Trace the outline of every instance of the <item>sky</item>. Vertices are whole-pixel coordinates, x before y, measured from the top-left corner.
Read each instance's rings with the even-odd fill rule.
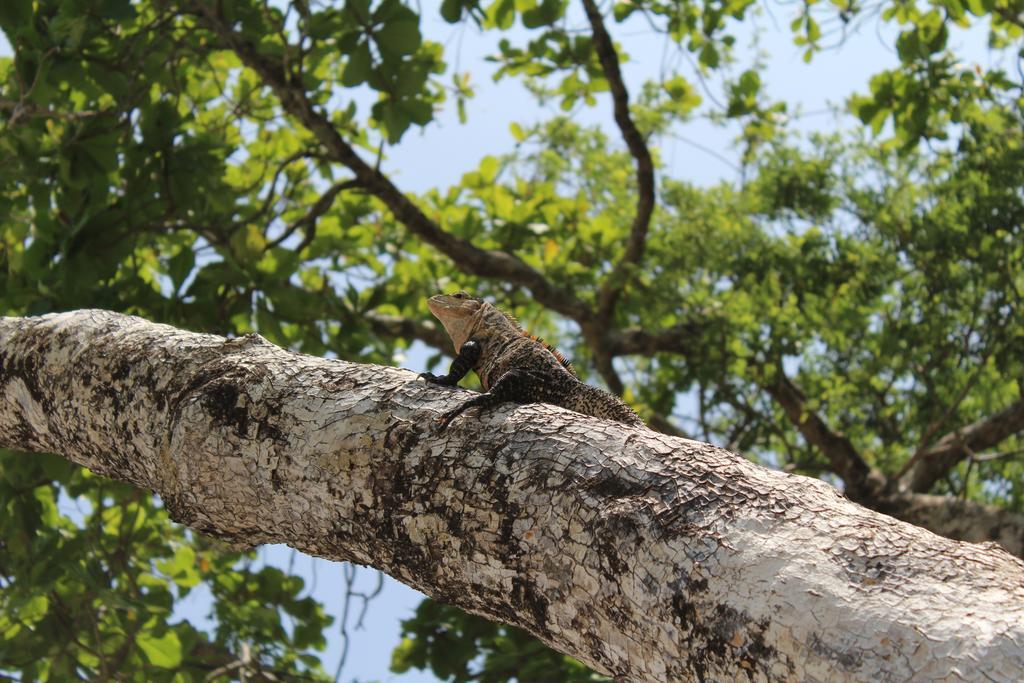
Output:
[[[497,50],[494,37],[480,34],[472,25],[452,28],[434,13],[423,19],[424,37],[444,43],[450,64],[458,58],[459,71],[470,70],[477,96],[467,104],[467,124],[460,124],[451,105],[425,129],[411,129],[397,147],[388,150],[382,167],[402,189],[419,192],[456,183],[486,155],[511,152],[515,142],[509,130],[510,123],[531,124],[562,114],[556,104],[541,108],[514,78],[494,83],[490,76],[496,67],[484,58]],[[854,92],[865,92],[871,75],[896,63],[892,29],[877,32],[875,24],[867,24],[839,49],[817,54],[809,65],[802,61],[802,50],[791,43],[785,6],[774,4],[755,21],[761,28],[759,49],[767,66],[762,78],[771,99],[787,101],[804,114],[797,122],[798,129],[828,131],[851,124],[851,118],[829,112]],[[419,671],[398,676],[388,671],[391,650],[399,641],[399,620],[411,616],[422,595],[388,578],[380,595],[369,605],[362,630],[353,630],[354,619],[349,622],[349,651],[341,681],[419,683],[438,680]],[[737,130],[719,128],[698,120],[678,127],[675,137],[655,141],[666,167],[664,174],[703,185],[737,178],[734,160],[739,156],[732,142]],[[284,546],[265,546],[259,550],[260,561],[284,568],[292,567],[332,615],[339,616],[344,594],[341,564],[307,557]],[[609,32],[631,58],[623,64],[624,81],[635,92],[641,82],[658,74],[665,60],[665,42],[640,21],[631,21],[622,26],[609,22]],[[954,36],[950,45],[973,62],[988,66],[984,32],[976,30]],[[604,95],[595,108],[576,110],[575,119],[603,127],[611,139],[619,138],[611,114],[610,96]],[[177,608],[176,615],[199,624],[208,623],[209,595],[197,590]],[[337,622],[330,630],[328,650],[322,661],[333,673],[343,649]],[[427,352],[421,345],[413,345],[403,364],[414,371],[425,371]],[[371,589],[376,581],[376,571],[362,567],[356,573],[356,587]],[[741,64],[753,58],[753,50],[746,46],[738,52]],[[754,35],[748,25],[737,44],[747,46]],[[0,56],[11,55],[11,48],[0,32]],[[369,107],[365,94],[357,95],[361,111]],[[509,38],[522,43],[525,31],[517,30]],[[684,64],[680,72],[692,78],[693,70]],[[437,4],[428,0],[421,5],[427,9]]]

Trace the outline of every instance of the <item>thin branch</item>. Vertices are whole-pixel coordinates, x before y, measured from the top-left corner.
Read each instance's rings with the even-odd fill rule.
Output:
[[[988,462],[1006,458],[1010,458],[1024,453],[1024,448],[1006,451],[980,454],[975,454],[971,456],[973,461],[978,462]]]
[[[370,602],[382,593],[384,585],[384,574],[378,570],[376,574],[376,585],[372,591],[368,592],[355,590],[357,571],[357,566],[346,561],[341,567],[345,590],[342,612],[339,619],[340,629],[340,634],[342,638],[342,651],[334,678],[335,683],[340,681],[350,648],[350,642],[351,638],[348,631],[348,624],[352,606],[352,601],[357,598],[363,602],[354,622],[353,630],[360,630],[364,628],[364,621]]]
[[[955,413],[981,376],[991,351],[990,347],[978,362],[975,370],[953,400],[942,414],[929,425],[917,450],[897,475],[898,479],[915,463],[919,460],[931,444],[933,438],[939,429],[943,428]],[[929,394],[933,395],[937,394],[929,376],[929,371],[924,371],[922,375],[922,379],[928,388]],[[964,348],[957,362],[958,369],[968,353],[967,344],[970,337],[970,332],[964,336]],[[942,354],[942,358],[948,356],[950,350],[946,349]],[[940,363],[936,361],[935,366]]]
[[[8,126],[15,126],[21,119],[30,118],[47,118],[71,121],[93,118],[109,112],[105,110],[85,110],[74,112],[63,112],[39,106],[27,101],[22,101],[0,98],[0,110],[12,112],[8,121]]]
[[[613,98],[614,108],[614,117],[629,150],[636,162],[637,188],[637,205],[626,248],[622,258],[614,267],[602,285],[598,297],[598,318],[603,321],[609,320],[614,310],[615,305],[628,279],[631,268],[640,262],[645,251],[646,239],[655,203],[655,182],[653,162],[645,140],[633,121],[629,111],[629,96],[623,80],[617,53],[612,40],[605,27],[600,11],[593,0],[582,0],[593,35],[593,44]]]
[[[336,196],[344,190],[356,188],[361,186],[358,180],[352,179],[333,184],[313,205],[303,217],[292,224],[276,239],[268,245],[268,249],[278,246],[294,234],[301,227],[305,234],[295,251],[299,252],[311,243],[315,237],[317,221],[330,209]]]
[[[248,220],[253,221],[258,217],[266,214],[277,196],[276,187],[279,179],[289,165],[301,159],[306,159],[315,157],[315,153],[311,150],[307,149],[302,149],[288,156],[279,163],[270,181],[267,186],[268,190],[259,210],[255,213],[249,216]],[[263,176],[262,171],[256,183],[262,182]]]

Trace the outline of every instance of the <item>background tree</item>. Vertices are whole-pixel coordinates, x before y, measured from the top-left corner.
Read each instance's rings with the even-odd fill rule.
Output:
[[[16,55],[0,63],[0,204],[5,316],[96,306],[222,335],[257,331],[277,344],[314,354],[387,364],[414,339],[446,353],[449,345],[424,309],[426,295],[457,284],[484,294],[569,352],[583,375],[621,394],[655,427],[726,445],[769,464],[831,480],[857,502],[954,538],[995,541],[1024,557],[1021,295],[1024,288],[1020,43],[1024,24],[1020,2],[807,3],[785,8],[808,59],[870,21],[894,27],[899,61],[848,102],[864,129],[804,137],[790,128],[787,105],[763,91],[757,64],[737,63],[733,44],[756,5],[748,2],[594,2],[445,0],[439,10],[446,22],[476,24],[495,38],[497,77],[520,79],[540,101],[558,101],[567,115],[512,130],[520,144],[502,158],[487,157],[457,185],[413,196],[379,170],[387,150],[452,102],[461,112],[472,92],[468,76],[448,68],[444,46],[422,38],[420,7],[395,0],[312,3],[17,0],[0,5],[0,25]],[[247,556],[175,527],[152,498],[54,459],[2,454],[0,664],[27,677],[90,678],[128,671],[142,680],[255,671],[317,677],[326,617],[295,576],[249,564]],[[396,667],[430,666],[439,674],[467,680],[482,647],[491,680],[541,680],[500,655],[536,646],[514,634],[429,604],[406,627],[411,637],[396,655]],[[662,173],[656,143],[698,117],[737,121],[741,128],[742,181],[700,189]],[[627,88],[613,36],[620,22],[664,33],[687,64]],[[983,31],[1010,67],[984,70],[964,63],[948,46],[959,30]],[[202,582],[212,592],[218,627],[211,633],[169,618],[175,602]],[[610,105],[617,128],[601,131],[575,122],[578,107]],[[59,513],[61,498],[78,500],[80,516]],[[565,662],[565,677],[590,675]]]

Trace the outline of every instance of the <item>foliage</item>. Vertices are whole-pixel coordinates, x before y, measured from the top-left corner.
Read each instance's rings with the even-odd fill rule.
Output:
[[[413,668],[429,669],[440,679],[463,683],[470,681],[485,683],[502,683],[513,679],[522,683],[588,683],[609,680],[594,673],[572,658],[550,650],[530,635],[516,628],[503,626],[466,613],[454,607],[427,599],[422,602],[413,618],[403,621],[403,640],[393,654],[391,669],[398,674]]]
[[[789,103],[772,101],[759,63],[745,64],[736,45],[759,8],[747,0],[649,0],[615,3],[604,20],[612,34],[642,26],[664,36],[693,68],[670,70],[635,86],[630,113],[651,147],[698,116],[739,129],[742,181],[701,188],[657,173],[657,205],[637,260],[624,259],[643,185],[621,140],[574,120],[581,106],[605,107],[619,87],[605,48],[580,8],[563,0],[443,0],[438,13],[444,22],[474,26],[494,37],[494,78],[519,79],[541,103],[555,101],[564,113],[545,122],[513,124],[514,151],[482,160],[456,185],[412,197],[376,171],[375,160],[452,103],[468,119],[471,76],[452,69],[416,3],[388,0],[334,2],[4,0],[0,26],[16,53],[0,65],[0,310],[18,316],[94,305],[221,335],[257,331],[275,343],[309,353],[387,364],[417,336],[427,294],[459,284],[493,298],[533,329],[571,352],[582,375],[619,391],[646,416],[792,471],[839,480],[836,457],[807,433],[808,416],[816,415],[890,482],[940,436],[987,418],[1021,400],[1024,185],[1021,73],[966,65],[950,47],[963,30],[987,31],[993,50],[1020,60],[1024,20],[1017,0],[800,3],[789,20],[806,60],[874,20],[895,33],[896,63],[848,101],[857,122],[848,133],[802,137],[791,126]],[[117,676],[146,681],[240,676],[243,652],[252,652],[251,669],[317,678],[327,618],[296,577],[251,565],[251,558],[174,526],[156,500],[47,456],[0,455],[0,670],[43,681]],[[452,680],[591,680],[591,674],[515,632],[428,602],[404,627],[408,638],[394,656],[396,670],[422,666]],[[994,452],[970,453],[925,488],[1024,512],[1024,476],[1019,429]],[[175,612],[185,595],[202,588],[212,595],[215,629],[194,625]],[[517,266],[488,259],[495,249],[515,256]],[[786,381],[798,388],[799,406],[784,397]],[[844,482],[866,505],[881,500]]]
[[[0,596],[0,668],[19,671],[25,680],[74,680],[101,677],[145,681],[227,680],[215,672],[232,673],[231,665],[243,642],[264,658],[263,670],[281,675],[322,677],[318,659],[305,651],[324,648],[323,630],[332,621],[312,598],[302,596],[303,580],[269,567],[253,568],[250,559],[171,523],[165,511],[145,492],[91,474],[55,456],[2,453],[0,500],[5,504],[0,519],[0,575],[3,581]],[[213,596],[217,625],[215,633],[204,633],[185,620],[172,620],[177,604],[202,584]]]

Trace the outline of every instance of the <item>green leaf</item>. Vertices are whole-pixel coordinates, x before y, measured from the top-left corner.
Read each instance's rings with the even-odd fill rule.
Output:
[[[173,580],[175,584],[183,588],[190,588],[198,584],[199,576],[196,567],[196,557],[195,552],[190,546],[180,545],[175,550],[174,556],[170,559],[157,562],[157,568]]]
[[[21,605],[17,610],[18,619],[26,625],[30,625],[34,624],[40,620],[47,614],[49,605],[49,599],[44,595],[38,594],[31,597]]]
[[[418,49],[422,41],[419,26],[418,18],[403,19],[388,22],[381,28],[376,30],[374,34],[382,51],[398,55],[412,54]]]
[[[443,19],[449,23],[456,23],[461,19],[462,13],[462,4],[461,0],[443,0],[440,11]]]
[[[349,87],[355,87],[365,82],[369,78],[372,67],[372,58],[369,46],[366,42],[360,42],[349,56],[344,70],[341,81],[344,86]]]
[[[979,17],[985,15],[987,11],[983,0],[966,0],[966,5],[969,12]]]
[[[116,21],[123,21],[135,18],[137,15],[137,11],[132,5],[131,0],[104,0],[99,3],[98,12],[99,16]]]
[[[565,7],[563,0],[542,0],[537,5],[531,8],[523,10],[521,18],[524,26],[531,29],[552,25],[563,15]]]
[[[33,15],[32,0],[3,0],[0,4],[0,27],[10,35],[14,35],[17,29],[29,24]]]
[[[613,12],[615,20],[620,23],[626,20],[632,13],[640,8],[635,2],[626,2],[618,1],[613,3]]]
[[[713,43],[707,41],[700,50],[698,58],[701,64],[707,67],[714,69],[720,65],[720,55]]]
[[[148,630],[140,633],[137,637],[136,642],[151,664],[160,668],[173,669],[181,665],[182,658],[182,650],[181,643],[176,632],[168,629],[162,636],[158,637]]]
[[[483,182],[487,184],[492,184],[496,180],[500,167],[500,162],[496,157],[488,155],[481,162],[479,167]]]
[[[179,289],[192,271],[195,265],[195,254],[190,245],[181,248],[168,262],[168,273],[175,287],[175,292]]]
[[[506,30],[512,27],[515,19],[515,0],[494,0],[487,10],[488,21],[491,25],[502,30]]]
[[[370,10],[371,0],[346,0],[345,5],[345,11],[353,15],[356,19],[359,25],[363,25],[371,19],[371,14]]]

